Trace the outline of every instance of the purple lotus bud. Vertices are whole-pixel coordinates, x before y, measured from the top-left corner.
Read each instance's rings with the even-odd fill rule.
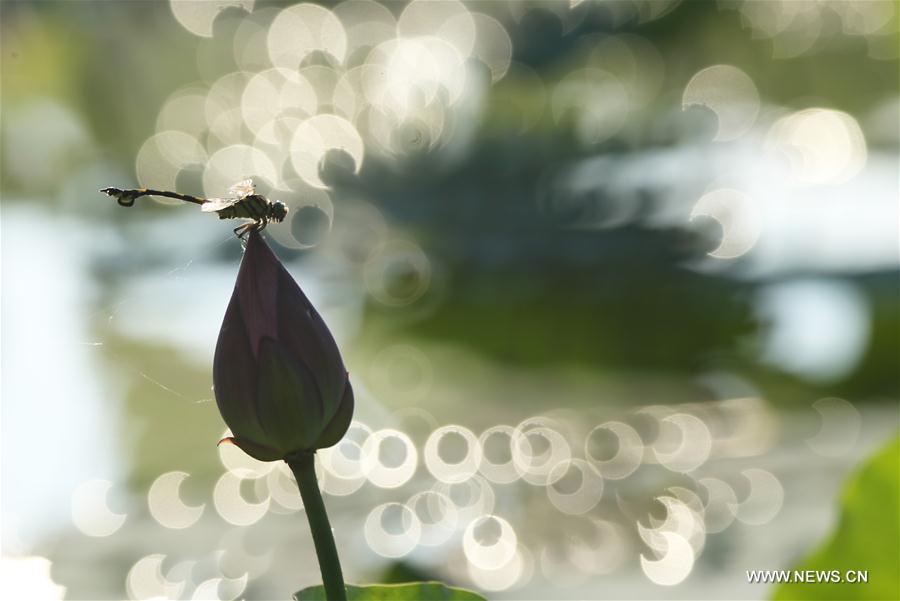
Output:
[[[348,429],[352,417],[354,402],[348,375],[334,339],[314,307],[256,230],[251,230],[238,275],[236,285],[222,324],[215,352],[213,372],[215,396],[222,417],[233,433],[231,441],[254,458],[265,461],[280,460],[293,453],[312,451],[336,444]]]

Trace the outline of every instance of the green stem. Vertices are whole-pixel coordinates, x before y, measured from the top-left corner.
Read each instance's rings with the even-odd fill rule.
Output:
[[[285,459],[295,476],[307,516],[319,564],[326,596],[329,601],[346,601],[346,591],[341,568],[332,532],[317,481],[314,468],[314,453],[297,453]]]

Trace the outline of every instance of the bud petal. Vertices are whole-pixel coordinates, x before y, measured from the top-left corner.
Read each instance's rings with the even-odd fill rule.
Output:
[[[349,379],[345,380],[345,390],[340,404],[336,412],[322,432],[316,444],[316,448],[326,448],[337,444],[347,431],[351,422],[354,408],[354,398]]]
[[[279,272],[284,269],[280,262],[258,233],[255,231],[248,242],[238,275],[235,291],[239,298],[241,311],[253,355],[257,358],[259,343],[263,337],[277,338],[277,326],[278,322],[276,310]]]
[[[258,419],[256,404],[257,368],[246,331],[237,290],[235,290],[227,309],[219,335],[214,357],[213,370],[214,393],[220,413],[236,438],[258,441],[266,440]]]
[[[270,338],[262,338],[259,348],[258,413],[260,422],[271,444],[287,452],[314,448],[314,444],[324,425],[322,417],[322,401],[314,379],[308,368],[291,357],[280,343]]]
[[[321,317],[289,273],[282,266],[278,278],[278,306],[279,340],[291,354],[307,366],[315,378],[324,402],[323,412],[326,419],[330,419],[336,412],[343,394],[347,375],[339,350],[330,332]]]

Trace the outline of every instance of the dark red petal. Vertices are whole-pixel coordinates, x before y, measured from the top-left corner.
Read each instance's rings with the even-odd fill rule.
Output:
[[[279,288],[277,308],[279,325],[278,338],[292,356],[307,366],[315,379],[324,401],[324,418],[329,421],[337,410],[344,391],[346,372],[339,350],[330,332],[322,319],[291,275],[282,266],[279,272],[278,282]]]
[[[239,297],[242,314],[253,356],[257,357],[259,341],[264,337],[277,338],[278,323],[277,318],[276,299],[278,287],[278,275],[281,264],[256,230],[251,230],[238,275],[235,289]]]
[[[229,444],[233,444],[252,457],[261,461],[273,461],[285,458],[279,451],[257,443],[242,439],[237,439],[233,437],[228,437],[220,440],[217,444],[217,446],[224,443]]]
[[[251,352],[248,338],[246,334],[237,290],[235,290],[229,303],[219,334],[214,356],[213,373],[214,393],[219,410],[224,420],[236,437],[253,440],[264,440],[264,434],[259,423],[256,409],[257,375],[256,361]]]

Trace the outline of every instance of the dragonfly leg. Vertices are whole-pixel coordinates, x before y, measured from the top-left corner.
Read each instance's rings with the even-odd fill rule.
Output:
[[[253,223],[245,223],[233,229],[234,234],[239,238],[243,239],[245,235],[249,232],[253,225]]]

